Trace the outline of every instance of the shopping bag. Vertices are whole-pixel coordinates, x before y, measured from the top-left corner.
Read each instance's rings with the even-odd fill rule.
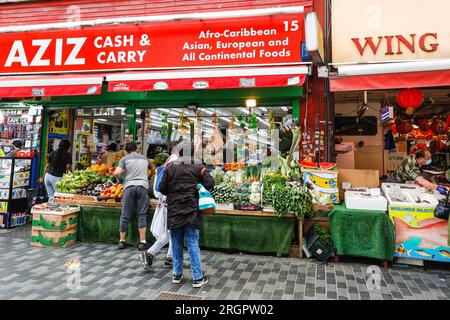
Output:
[[[46,191],[43,185],[41,184],[40,184],[34,189],[29,190],[29,192],[27,196],[28,203],[28,207],[30,208],[37,204],[48,202],[48,196]]]
[[[198,184],[197,187],[199,194],[199,210],[203,215],[215,213],[214,212],[216,211],[216,206],[214,198],[212,194],[206,190],[206,189],[202,184]]]
[[[157,206],[152,222],[150,230],[157,241],[164,242],[168,241],[169,237],[169,233],[167,225],[167,213],[166,196],[160,195]]]
[[[448,192],[447,196],[448,197],[444,200],[439,201],[439,203],[436,207],[434,212],[434,216],[439,219],[445,220],[449,220],[450,210],[450,204],[449,202],[450,192]]]

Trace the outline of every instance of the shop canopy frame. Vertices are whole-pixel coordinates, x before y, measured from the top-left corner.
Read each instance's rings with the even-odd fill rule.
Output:
[[[66,75],[25,76],[12,76],[0,77],[0,97],[5,98],[36,97],[65,96],[92,95],[97,95],[101,94],[104,78],[104,74],[68,74]]]
[[[106,80],[108,83],[108,92],[126,92],[149,91],[168,91],[218,89],[266,88],[274,87],[302,86],[305,82],[310,67],[303,65],[296,66],[270,67],[243,68],[190,69],[161,71],[150,71],[128,72],[113,74],[106,74]]]
[[[450,58],[445,60],[419,61],[352,65],[335,65],[338,71],[337,77],[330,77],[330,92],[363,91],[410,88],[444,87],[450,85]]]

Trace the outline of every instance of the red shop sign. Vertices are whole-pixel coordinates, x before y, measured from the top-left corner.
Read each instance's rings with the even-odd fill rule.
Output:
[[[3,34],[0,39],[0,74],[47,73],[53,72],[156,69],[227,66],[295,64],[301,62],[301,44],[303,37],[303,15],[290,14],[286,15],[199,21],[164,22],[135,25],[114,25],[71,30],[30,32]]]

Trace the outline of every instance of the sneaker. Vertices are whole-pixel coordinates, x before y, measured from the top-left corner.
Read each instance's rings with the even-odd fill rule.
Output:
[[[207,282],[208,284],[208,279],[205,275],[202,279],[198,280],[194,280],[193,283],[193,288],[199,288],[206,284]]]
[[[144,266],[144,270],[147,271],[151,270],[151,268],[153,260],[154,257],[150,255],[150,256],[146,253],[148,252],[142,252],[141,255],[141,261],[143,262]]]
[[[146,242],[147,243],[139,242],[138,249],[140,251],[145,251],[149,249],[150,247],[150,245]]]
[[[174,275],[172,279],[172,283],[175,284],[180,284],[183,277],[182,275],[176,276]]]
[[[166,268],[173,268],[173,261],[170,259],[168,259],[166,258],[163,264],[163,267]]]
[[[120,250],[125,249],[126,245],[125,241],[119,241],[118,245],[118,249]]]

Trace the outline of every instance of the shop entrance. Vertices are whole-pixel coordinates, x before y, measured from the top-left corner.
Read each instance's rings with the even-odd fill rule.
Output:
[[[206,164],[236,162],[240,159],[247,161],[251,158],[262,161],[271,154],[272,148],[276,148],[282,154],[289,152],[292,140],[292,133],[289,129],[296,120],[293,116],[293,108],[291,103],[271,103],[270,105],[246,106],[223,105],[218,107],[193,105],[185,106],[141,108],[136,109],[136,138],[140,147],[140,151],[152,160],[159,153],[170,153],[175,145],[184,139],[194,142],[195,155],[201,154],[203,160]],[[272,141],[271,129],[278,129],[279,135],[277,141]],[[228,148],[232,139],[234,143],[234,151]],[[214,153],[221,149],[222,155],[218,156]],[[234,152],[233,156],[229,152]]]
[[[448,126],[450,122],[450,88],[440,88],[438,89],[420,89],[424,97],[423,102],[416,109],[408,110],[397,103],[398,90],[359,92],[340,92],[335,94],[336,138],[336,157],[339,168],[379,170],[381,176],[391,174],[406,157],[421,148],[427,147],[432,152],[432,164],[424,168],[425,171],[442,172],[450,168],[450,146]],[[447,183],[444,175],[435,175],[436,182]]]
[[[127,123],[124,106],[102,106],[100,107],[74,107],[65,109],[47,110],[47,115],[49,120],[47,146],[47,153],[45,159],[50,152],[57,149],[59,143],[62,139],[66,139],[70,141],[72,146],[72,158],[73,168],[81,170],[95,164],[100,164],[104,154],[108,151],[108,147],[115,143],[115,151],[120,151],[124,145],[125,141],[125,131],[127,127]],[[111,168],[116,161],[115,157],[108,162]],[[106,157],[103,160],[106,164]]]

